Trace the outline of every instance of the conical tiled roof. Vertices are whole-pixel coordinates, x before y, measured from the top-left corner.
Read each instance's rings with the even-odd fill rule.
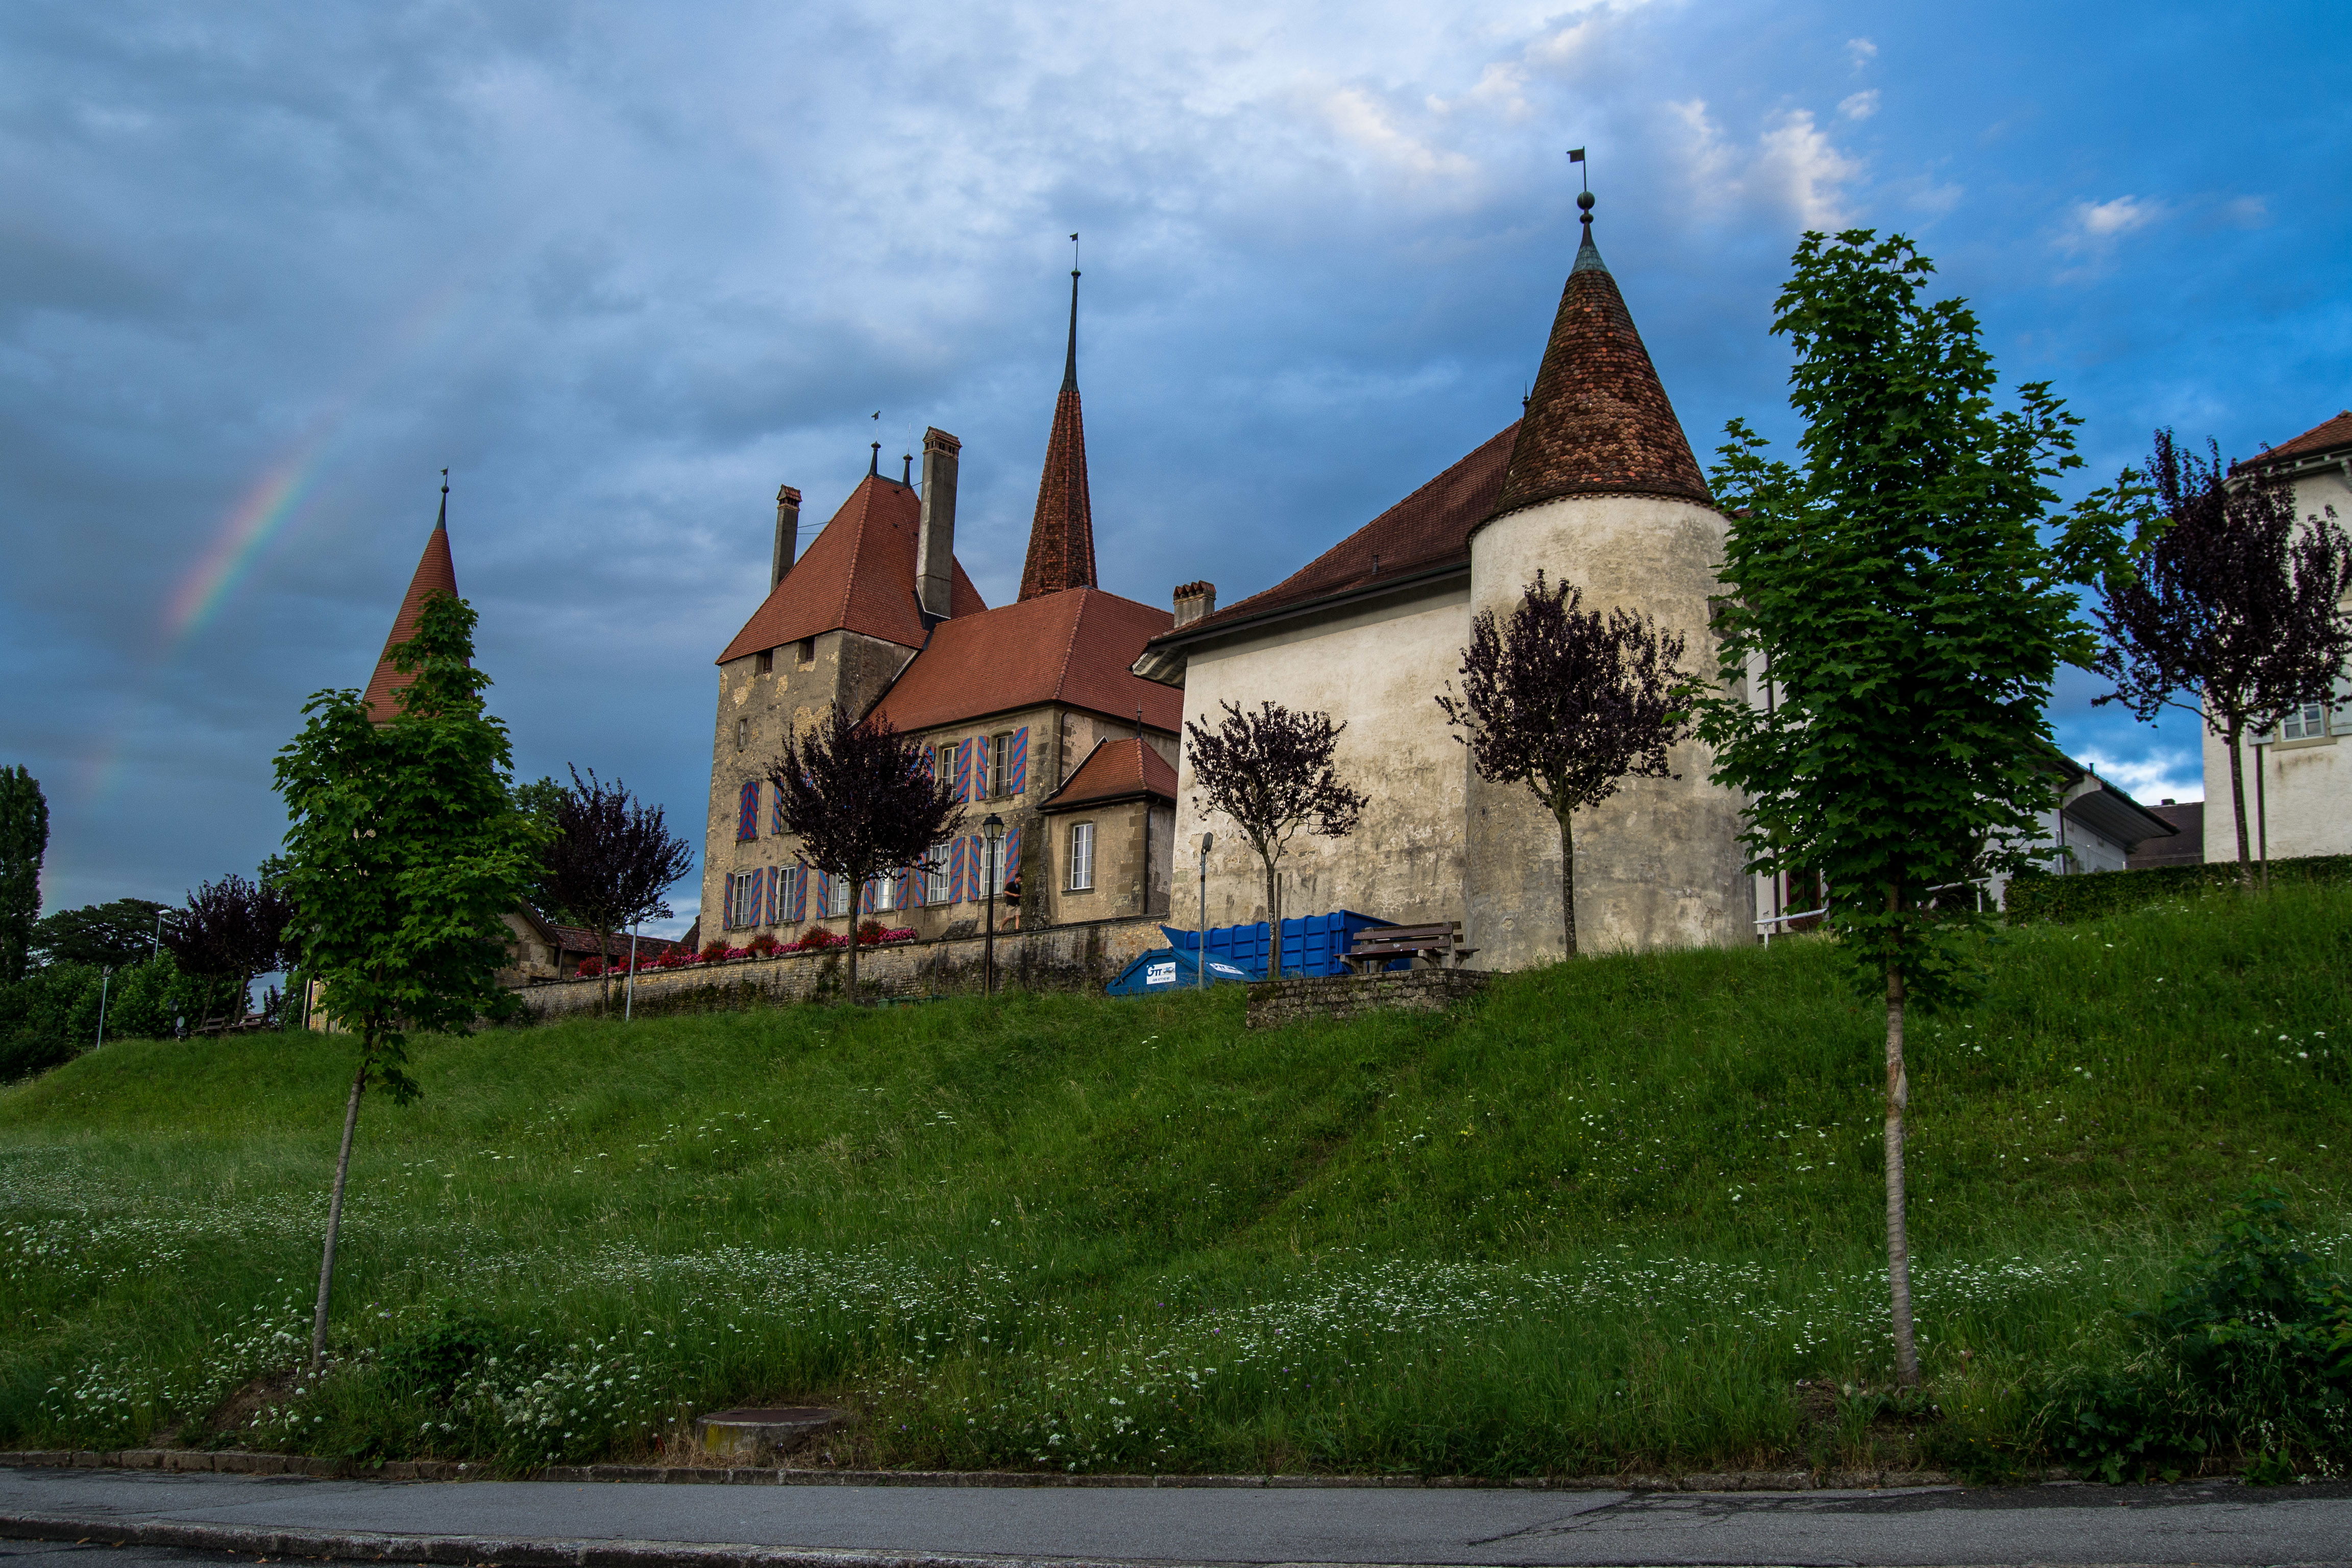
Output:
[[[1592,241],[1588,195],[1584,236],[1561,300],[1494,512],[1497,516],[1559,498],[1584,494],[1644,494],[1712,502],[1690,447],[1617,286]]]
[[[364,700],[372,721],[382,725],[395,717],[394,692],[413,683],[413,675],[396,670],[391,661],[392,651],[414,635],[425,601],[435,594],[457,595],[457,591],[446,527],[446,489],[445,484],[438,519],[425,548],[391,631],[367,687]]]
[[[1058,396],[1019,597],[1025,600],[1071,588],[1097,586],[1096,567],[1081,407],[1076,372],[1076,297],[1078,273],[1074,270],[1068,349],[1065,379]]]

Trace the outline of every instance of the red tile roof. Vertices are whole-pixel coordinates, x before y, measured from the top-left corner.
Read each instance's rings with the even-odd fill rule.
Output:
[[[1498,515],[1562,497],[1583,494],[1628,493],[1676,497],[1707,504],[1711,500],[1685,436],[1622,299],[1592,241],[1588,208],[1584,238],[1566,286],[1494,514]]]
[[[1100,741],[1068,781],[1039,805],[1040,811],[1052,812],[1150,795],[1172,802],[1176,799],[1177,776],[1174,768],[1155,750],[1139,738]]]
[[[595,955],[598,951],[598,940],[595,933],[584,928],[550,923],[547,929],[555,936],[562,952]],[[636,952],[640,963],[662,956],[677,945],[667,939],[641,935],[636,940]],[[629,954],[631,939],[626,931],[614,933],[604,950],[604,956],[625,961]]]
[[[410,685],[415,677],[396,670],[391,661],[392,650],[413,637],[425,601],[435,594],[457,595],[457,591],[446,522],[446,498],[442,516],[430,535],[363,697],[372,721],[382,725],[395,717],[394,692]]]
[[[2347,410],[2275,447],[2268,448],[2252,460],[2258,463],[2352,446],[2352,410]]]
[[[924,642],[924,629],[916,594],[915,576],[920,504],[914,489],[888,477],[868,474],[719,656],[720,664],[825,632],[845,629],[914,648]],[[951,600],[956,616],[977,614],[987,607],[957,562]]]
[[[1148,726],[1174,733],[1181,720],[1181,692],[1133,675],[1129,668],[1152,637],[1171,627],[1172,613],[1097,589],[1076,588],[942,622],[876,708],[900,731],[913,731],[1046,702],[1060,702],[1130,722],[1139,706]]]
[[[1420,572],[1468,563],[1470,530],[1493,512],[1518,426],[1515,423],[1279,584],[1186,625],[1180,635],[1186,639],[1208,630]]]

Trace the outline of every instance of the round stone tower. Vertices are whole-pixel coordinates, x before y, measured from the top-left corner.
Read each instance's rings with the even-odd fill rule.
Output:
[[[1708,624],[1727,531],[1617,286],[1592,240],[1591,195],[1580,196],[1584,231],[1494,512],[1472,533],[1471,609],[1507,620],[1538,572],[1582,590],[1584,609],[1633,608],[1686,639],[1682,668],[1713,677],[1717,647]],[[1576,813],[1573,826],[1579,948],[1586,953],[1746,942],[1753,939],[1751,879],[1742,872],[1741,796],[1707,782],[1713,757],[1695,740],[1672,750],[1673,779],[1626,779],[1611,799]],[[1485,968],[1513,969],[1558,959],[1563,948],[1558,826],[1523,784],[1492,784],[1472,772],[1466,800],[1466,938]]]

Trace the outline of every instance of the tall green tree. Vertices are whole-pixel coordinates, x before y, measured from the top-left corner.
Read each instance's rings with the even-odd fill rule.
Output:
[[[1925,297],[1931,263],[1905,238],[1859,230],[1803,237],[1771,329],[1795,345],[1790,403],[1803,423],[1799,463],[1767,459],[1765,441],[1734,420],[1710,483],[1732,521],[1725,562],[1719,673],[1727,687],[1763,672],[1773,700],[1706,695],[1699,734],[1717,750],[1714,779],[1750,796],[1747,842],[1759,872],[1819,870],[1828,885],[1832,927],[1866,996],[1885,1003],[1885,1212],[1896,1375],[1906,1387],[1920,1378],[1911,1314],[1905,1177],[1905,1009],[1962,981],[1952,937],[1972,920],[1973,898],[1954,885],[2026,863],[2054,797],[2054,752],[2043,712],[2060,663],[2089,664],[2097,647],[2076,592],[2119,559],[2119,531],[2105,491],[2061,520],[2049,480],[2075,467],[2072,416],[2042,382],[2020,385],[2011,409],[1995,408],[1996,370],[1964,301]]]
[[[48,813],[38,782],[21,765],[0,767],[0,983],[13,983],[24,979],[34,925],[40,916],[39,878],[48,837]]]
[[[311,1366],[323,1358],[340,1219],[362,1095],[373,1079],[399,1104],[420,1092],[405,1068],[410,1030],[467,1031],[478,1016],[507,1016],[516,1003],[495,979],[507,945],[501,914],[513,908],[534,875],[541,829],[512,800],[509,736],[482,700],[489,678],[470,666],[475,611],[446,593],[426,600],[412,638],[393,650],[394,666],[415,679],[395,695],[395,716],[376,726],[359,690],[324,690],[309,700],[304,729],[276,758],[276,783],[292,817],[275,883],[292,906],[291,937],[300,972],[321,982],[327,1014],[358,1046],[333,1181],[314,1317]]]
[[[152,900],[127,896],[103,904],[54,911],[38,921],[32,932],[33,953],[44,963],[70,963],[118,969],[146,962],[158,952],[162,940],[170,934],[173,916],[170,906]]]

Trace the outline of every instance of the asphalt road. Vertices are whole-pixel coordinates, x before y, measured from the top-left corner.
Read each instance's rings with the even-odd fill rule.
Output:
[[[513,1482],[407,1483],[29,1468],[0,1470],[0,1519],[73,1521],[101,1543],[108,1529],[143,1522],[416,1538],[464,1537],[515,1543],[688,1543],[883,1553],[902,1563],[954,1556],[1161,1563],[1602,1564],[2352,1564],[2352,1484],[2259,1489],[2224,1482],[2163,1488],[1930,1489],[1913,1491],[1703,1494],[1451,1489],[1008,1489],[829,1486],[701,1486]],[[108,1564],[226,1563],[222,1553],[136,1546],[105,1549]],[[0,1546],[22,1568],[76,1568],[89,1552],[15,1540]],[[379,1544],[394,1561],[407,1553],[401,1542]]]

